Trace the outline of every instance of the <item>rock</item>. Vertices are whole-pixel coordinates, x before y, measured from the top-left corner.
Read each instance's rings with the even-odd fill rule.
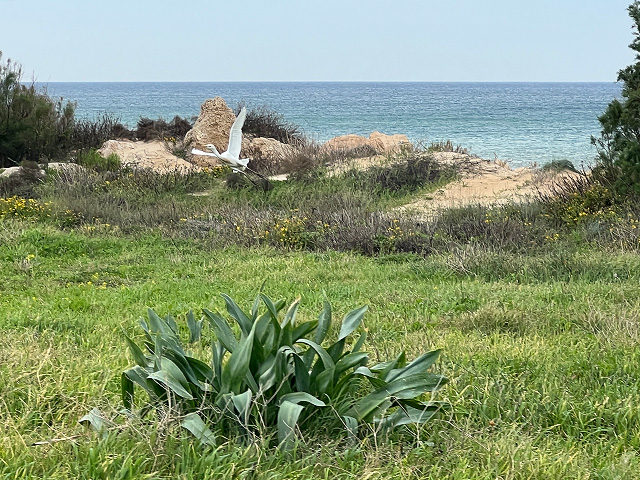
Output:
[[[150,169],[158,173],[178,172],[183,173],[201,170],[198,166],[192,164],[183,159],[177,157],[171,153],[163,142],[159,141],[153,141],[145,142],[141,141],[119,140],[108,140],[97,152],[105,158],[112,154],[116,154],[120,159],[122,166],[129,167],[136,169]]]
[[[391,153],[399,150],[403,148],[411,148],[411,144],[407,136],[402,134],[387,135],[376,131],[370,134],[369,139],[363,136],[351,134],[335,137],[331,139],[324,144],[324,149],[346,151],[362,148],[370,148],[379,154]]]
[[[190,147],[208,151],[204,145],[213,143],[220,152],[224,152],[228,148],[229,133],[232,125],[236,118],[233,112],[221,97],[217,97],[213,99],[207,99],[201,106],[200,113],[193,127],[185,136],[185,143],[190,145]],[[199,161],[207,157],[200,157]]]
[[[0,174],[0,178],[8,178],[21,175],[30,173],[36,176],[34,178],[41,178],[46,175],[44,170],[40,169],[36,170],[37,169],[23,169],[23,167],[17,166],[9,167],[3,170]]]
[[[0,174],[0,178],[8,178],[15,175],[19,175],[22,167],[16,166],[13,167],[9,167],[3,170]]]
[[[370,134],[369,139],[369,144],[379,153],[389,153],[401,150],[404,148],[411,149],[411,144],[407,136],[403,134],[399,134],[387,135],[376,131]]]
[[[251,141],[247,149],[247,155],[251,158],[260,158],[273,161],[279,161],[283,160],[295,152],[295,148],[292,146],[284,143],[272,138],[266,138],[258,137],[251,140]]]
[[[365,137],[359,135],[351,134],[347,134],[349,135],[344,135],[333,138],[327,141],[324,145],[325,148],[331,150],[338,150],[347,151],[352,150],[358,148],[365,147],[369,145],[369,140]]]

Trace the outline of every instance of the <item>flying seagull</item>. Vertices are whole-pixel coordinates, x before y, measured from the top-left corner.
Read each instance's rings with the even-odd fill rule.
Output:
[[[233,124],[230,131],[228,149],[224,152],[220,154],[214,144],[207,144],[206,146],[212,153],[199,150],[194,148],[191,152],[192,154],[216,157],[225,165],[230,166],[234,172],[244,172],[250,159],[247,158],[243,159],[239,159],[242,142],[242,127],[244,123],[246,115],[246,108],[243,107]]]

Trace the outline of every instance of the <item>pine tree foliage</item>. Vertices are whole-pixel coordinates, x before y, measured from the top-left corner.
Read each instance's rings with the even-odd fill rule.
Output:
[[[614,187],[617,194],[624,196],[640,196],[640,0],[636,0],[627,8],[634,23],[633,27],[635,38],[629,46],[635,53],[635,63],[618,72],[618,81],[623,83],[621,100],[615,99],[609,104],[604,114],[599,117],[602,129],[600,138],[592,137],[592,141],[598,149],[598,165],[594,173],[604,179]]]

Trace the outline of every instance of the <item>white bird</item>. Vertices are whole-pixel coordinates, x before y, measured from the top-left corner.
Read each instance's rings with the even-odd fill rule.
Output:
[[[242,127],[244,123],[246,115],[246,108],[243,107],[233,124],[230,131],[228,147],[225,152],[219,153],[214,144],[207,144],[206,146],[212,153],[199,150],[194,148],[191,152],[192,154],[216,157],[225,165],[230,166],[234,172],[244,171],[247,167],[250,158],[239,159],[242,142]]]

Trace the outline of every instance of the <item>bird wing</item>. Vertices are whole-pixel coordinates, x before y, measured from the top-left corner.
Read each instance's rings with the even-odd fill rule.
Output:
[[[193,148],[191,152],[192,154],[197,155],[209,156],[214,157],[218,157],[213,153],[202,151],[198,149]]]
[[[238,115],[231,128],[229,136],[229,143],[227,151],[230,157],[234,159],[238,159],[239,157],[242,144],[242,127],[244,123],[246,115],[246,109],[244,106]]]

